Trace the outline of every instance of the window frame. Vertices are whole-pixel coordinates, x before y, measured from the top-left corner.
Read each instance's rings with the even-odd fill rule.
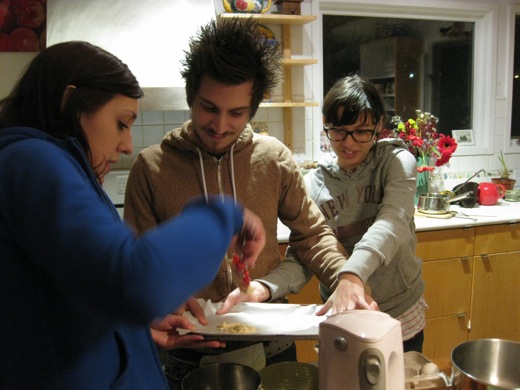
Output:
[[[403,4],[403,1],[389,0],[384,5],[370,0],[353,2],[347,2],[339,0],[319,1],[317,35],[314,39],[322,39],[323,15],[343,15],[373,17],[402,18],[419,18],[429,20],[457,20],[475,23],[473,64],[472,129],[475,136],[475,145],[460,145],[457,151],[457,155],[492,154],[495,132],[496,78],[484,75],[497,75],[498,35],[498,19],[499,9],[498,5],[472,3],[470,8],[467,3],[457,2],[453,3],[427,0],[417,5]],[[320,71],[316,72],[320,87],[316,92],[323,97],[323,53],[319,52]],[[321,129],[321,113],[315,123],[315,128]]]
[[[520,5],[513,5],[508,7],[507,8],[508,22],[505,26],[506,31],[504,35],[506,36],[505,48],[505,52],[504,56],[507,67],[505,74],[504,86],[505,90],[504,92],[505,96],[510,96],[510,100],[506,100],[506,127],[503,145],[499,147],[505,153],[520,153],[520,139],[511,139],[512,114],[513,106],[513,81],[514,75],[515,39],[516,17],[520,15]]]

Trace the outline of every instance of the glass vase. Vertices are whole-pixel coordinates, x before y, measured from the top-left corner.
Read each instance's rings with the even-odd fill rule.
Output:
[[[425,193],[429,193],[429,184],[430,182],[429,171],[424,171],[422,172],[417,172],[416,188],[415,201],[416,206],[418,202],[418,198],[419,194]],[[417,167],[424,165],[429,165],[429,159],[427,156],[423,161],[423,157],[419,157],[417,161]]]

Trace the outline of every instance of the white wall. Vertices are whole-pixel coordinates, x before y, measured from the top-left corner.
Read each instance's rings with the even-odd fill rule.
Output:
[[[482,146],[459,148],[448,165],[441,167],[440,174],[449,187],[453,180],[459,181],[482,168],[491,174],[500,168],[497,155],[500,150],[504,150],[509,167],[515,170],[518,188],[520,184],[520,145],[509,139],[512,87],[512,56],[515,12],[519,12],[520,1],[504,0],[356,0],[304,0],[301,6],[302,14],[317,15],[317,21],[295,29],[293,33],[293,47],[297,47],[303,56],[319,59],[317,65],[303,67],[300,73],[295,72],[295,80],[303,79],[303,85],[298,87],[293,79],[297,94],[304,94],[304,100],[321,102],[323,94],[321,59],[321,14],[332,10],[364,13],[367,8],[370,14],[393,8],[398,17],[411,10],[418,15],[433,15],[442,7],[444,17],[463,12],[470,16],[478,12],[490,12],[485,22],[490,25],[488,34],[483,38],[492,49],[480,62],[489,62],[488,67],[491,71],[482,76],[485,80],[484,94],[489,95],[489,105],[479,108],[484,119],[474,131],[481,131]],[[123,159],[116,168],[125,169],[129,167],[136,153],[151,144],[159,142],[165,133],[189,118],[189,111],[148,111],[140,113],[138,120],[132,129],[135,148],[134,155]],[[294,152],[297,160],[317,160],[322,156],[319,147],[319,134],[321,127],[321,107],[295,109],[293,113],[294,123]],[[23,69],[35,53],[0,53],[0,98],[6,95]],[[272,109],[260,108],[254,120],[268,122],[270,134],[283,140],[283,118],[282,109]],[[219,11],[220,0],[214,0],[215,8]],[[277,11],[275,5],[270,11]]]
[[[35,56],[38,53],[30,52],[15,52],[17,53],[0,52],[0,99],[8,95],[21,74],[29,63]]]

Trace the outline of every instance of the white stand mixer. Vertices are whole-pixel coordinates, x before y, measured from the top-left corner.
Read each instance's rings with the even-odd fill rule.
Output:
[[[382,389],[391,390],[400,390],[405,388],[405,376],[401,326],[399,321],[382,312],[363,310],[353,310],[336,314],[321,322],[319,332],[319,376],[320,390],[378,390]]]

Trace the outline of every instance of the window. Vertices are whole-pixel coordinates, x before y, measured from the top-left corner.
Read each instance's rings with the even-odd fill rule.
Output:
[[[329,73],[331,67],[340,68],[344,74],[358,70],[362,75],[360,62],[361,52],[359,47],[362,41],[376,40],[387,35],[410,37],[417,35],[415,30],[422,30],[423,54],[418,64],[419,73],[414,90],[418,90],[417,103],[412,102],[412,106],[431,112],[440,118],[439,125],[441,131],[448,134],[453,130],[473,130],[474,145],[462,145],[456,152],[460,155],[490,154],[493,150],[496,91],[495,78],[487,76],[496,74],[497,62],[498,7],[470,2],[443,2],[439,8],[439,2],[427,0],[415,5],[406,5],[394,0],[389,0],[384,4],[380,3],[376,6],[367,2],[344,2],[332,1],[320,1],[321,28],[323,44],[323,94],[327,91],[336,75]],[[329,34],[342,20],[355,23],[350,27],[350,38],[333,56],[330,47],[333,43]],[[451,89],[453,82],[444,82],[443,78],[435,80],[434,73],[443,74],[445,64],[457,62],[458,73],[450,75],[458,88]],[[410,104],[391,106],[391,96],[387,96],[387,110],[395,109],[403,118],[411,111]],[[447,103],[454,90],[462,104]],[[384,94],[396,94],[396,83],[388,88],[384,85]],[[364,31],[361,25],[368,20],[373,24]],[[351,64],[343,65],[342,60],[348,57]],[[369,38],[362,34],[373,34]],[[417,77],[413,71],[408,74]],[[399,99],[398,93],[394,98]]]
[[[438,131],[451,136],[451,130],[470,129],[472,113],[473,35],[474,23],[449,20],[424,20],[389,18],[323,15],[324,79],[324,90],[327,91],[335,80],[348,74],[357,73],[369,79],[379,88],[385,102],[389,119],[395,115],[401,116],[404,120],[415,117],[415,110],[419,109],[432,113],[441,119],[438,126]]]

